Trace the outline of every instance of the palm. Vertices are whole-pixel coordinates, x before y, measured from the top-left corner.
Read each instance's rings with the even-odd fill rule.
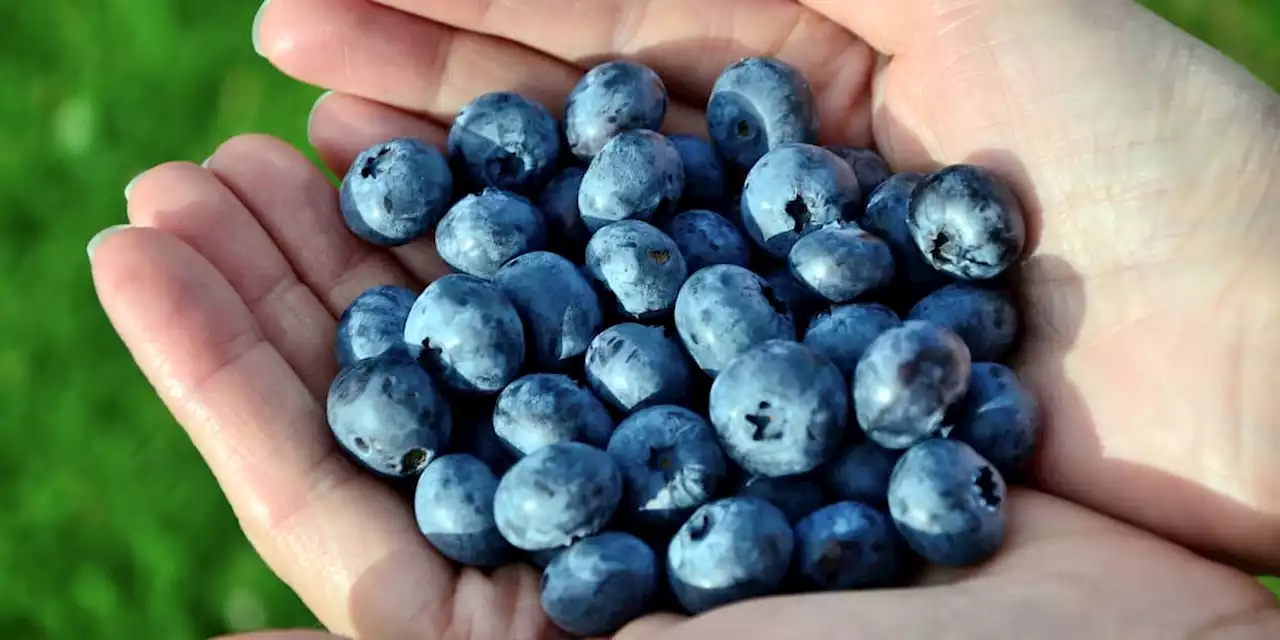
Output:
[[[1201,390],[1192,375],[1228,370],[1229,338],[1188,351],[1185,337],[1209,320],[1206,301],[1229,293],[1223,281],[1237,265],[1219,256],[1228,232],[1192,244],[1185,235],[1209,209],[1220,215],[1246,211],[1199,208],[1191,195],[1144,182],[1153,175],[1199,177],[1185,154],[1221,132],[1120,131],[1146,104],[1108,104],[1109,130],[1090,109],[1111,89],[1099,80],[1072,87],[1075,104],[1054,93],[1081,72],[1023,40],[1002,38],[988,18],[951,14],[925,25],[916,45],[893,39],[888,25],[863,25],[843,3],[807,3],[861,29],[896,56],[879,77],[882,100],[873,106],[866,91],[875,56],[840,25],[786,0],[598,3],[384,1],[439,22],[407,16],[366,0],[274,0],[262,23],[263,49],[292,76],[344,92],[321,103],[311,119],[311,140],[330,167],[341,171],[360,148],[389,137],[409,134],[440,141],[443,123],[467,100],[484,91],[516,88],[556,106],[581,71],[569,62],[634,54],[663,72],[678,99],[669,119],[672,129],[699,130],[697,108],[718,71],[739,55],[775,53],[800,65],[816,81],[827,140],[868,144],[873,135],[900,169],[973,159],[1007,173],[1041,221],[1038,251],[1026,270],[1031,308],[1024,368],[1054,415],[1039,474],[1047,489],[1211,550],[1242,553],[1249,545],[1226,546],[1200,518],[1184,523],[1162,505],[1188,503],[1237,518],[1262,540],[1266,513],[1263,466],[1251,475],[1217,473],[1196,461],[1246,453],[1197,429],[1243,427],[1243,411],[1265,411],[1260,398]],[[444,271],[425,243],[383,253],[359,244],[341,227],[331,186],[294,151],[266,137],[245,137],[223,145],[205,171],[190,165],[166,165],[147,174],[131,195],[130,220],[158,230],[123,233],[95,253],[95,272],[105,306],[136,356],[212,467],[256,548],[332,629],[364,638],[535,637],[550,632],[536,605],[536,575],[529,570],[457,574],[423,542],[402,499],[356,472],[334,449],[323,423],[324,389],[334,373],[330,345],[336,315],[364,288],[377,284],[421,285]],[[1246,579],[1103,518],[1036,493],[1014,499],[1012,551],[949,590],[845,596],[833,614],[823,598],[779,599],[675,627],[673,634],[749,629],[763,638],[790,613],[828,630],[856,607],[883,625],[922,605],[969,609],[977,629],[1000,621],[967,602],[988,597],[1022,597],[1041,620],[1071,620],[1100,595],[1085,567],[1107,567],[1106,589],[1133,601],[1116,611],[1138,623],[1150,606],[1180,612],[1170,629],[1181,632],[1261,605]],[[1195,393],[1198,414],[1162,413],[1164,395]],[[1116,389],[1137,377],[1146,402],[1136,411]],[[1195,293],[1165,304],[1145,282]],[[1178,255],[1198,258],[1197,269],[1162,273]],[[458,29],[473,29],[516,40],[544,53]],[[1169,442],[1207,441],[1206,446],[1184,453]],[[1141,580],[1167,586],[1134,597]],[[1255,448],[1260,459],[1275,448],[1274,439]],[[1187,354],[1172,367],[1168,353]],[[938,619],[930,629],[958,623]]]

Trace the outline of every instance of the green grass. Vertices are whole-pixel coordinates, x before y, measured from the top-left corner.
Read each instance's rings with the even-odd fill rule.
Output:
[[[170,159],[203,160],[224,137],[247,131],[265,131],[302,145],[305,115],[318,92],[283,78],[252,53],[248,34],[255,3],[184,0],[46,0],[13,4],[0,43],[0,233],[0,325],[6,338],[0,345],[0,489],[0,637],[26,640],[100,638],[193,638],[252,628],[311,624],[310,615],[262,565],[243,538],[208,471],[131,362],[96,303],[83,251],[86,240],[102,227],[125,220],[122,186],[143,168]],[[1280,7],[1271,0],[1171,0],[1148,3],[1252,68],[1274,86],[1280,86]]]

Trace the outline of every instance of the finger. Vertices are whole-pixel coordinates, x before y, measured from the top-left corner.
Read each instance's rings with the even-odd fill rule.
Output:
[[[812,639],[905,637],[910,638],[956,637],[975,638],[1132,638],[1123,631],[1140,629],[1144,638],[1192,637],[1185,632],[1259,606],[1267,596],[1246,576],[1203,560],[1161,540],[1058,499],[1028,491],[1014,491],[1009,498],[1010,527],[1006,545],[995,560],[971,572],[970,579],[950,586],[819,594],[758,600],[717,610],[673,627],[658,637],[664,640],[693,640],[711,637],[743,639],[795,637]]]
[[[345,227],[338,209],[336,192],[322,174],[303,156],[289,145],[269,136],[248,135],[234,138],[221,145],[208,162],[209,169],[231,189],[254,215],[298,275],[336,317],[363,291],[377,285],[415,286],[413,279],[391,255],[362,242]]]
[[[357,470],[337,452],[325,425],[324,410],[265,336],[232,285],[204,257],[170,235],[155,230],[133,229],[114,233],[95,249],[93,264],[94,281],[107,314],[144,372],[204,457],[229,500],[248,538],[272,569],[291,586],[331,631],[355,637],[403,638],[448,628],[453,578],[450,566],[430,550],[416,528],[404,500]],[[355,619],[379,621],[357,628]],[[353,607],[358,583],[361,607]]]
[[[155,168],[141,175],[132,186],[128,203],[129,221],[136,226],[154,228],[169,233],[203,255],[226,279],[244,302],[267,341],[300,377],[312,394],[322,396],[335,373],[331,351],[316,346],[333,344],[334,318],[300,280],[268,235],[236,196],[210,172],[189,163],[170,163]]]
[[[336,93],[323,96],[313,109],[307,126],[311,144],[339,175],[343,174],[362,150],[379,143],[399,137],[416,137],[437,145],[443,144],[446,134],[443,129],[428,120],[385,105],[345,94]],[[429,283],[452,271],[435,250],[432,235],[404,246],[392,248],[391,252],[419,283]],[[344,227],[343,234],[350,236]]]
[[[861,0],[855,3],[844,0],[797,0],[802,4],[856,34],[879,51],[889,54],[897,54],[906,49],[914,38],[924,33],[920,26],[926,17],[929,7],[936,7],[934,14],[945,13],[948,5],[973,5],[972,0],[965,2],[925,2],[921,0]]]
[[[259,38],[264,54],[281,70],[299,80],[430,116],[440,122],[449,122],[461,107],[483,93],[495,91],[516,91],[543,104],[556,114],[562,113],[564,99],[582,74],[579,68],[505,40],[460,30],[363,0],[272,0],[259,22]],[[669,132],[705,133],[705,126],[695,110],[673,104],[664,127]]]
[[[875,63],[874,52],[846,29],[789,0],[659,0],[641,3],[627,0],[597,0],[567,3],[560,0],[523,0],[496,2],[480,0],[375,0],[464,30],[479,32],[514,41],[585,67],[605,59],[625,57],[641,61],[659,72],[672,94],[695,106],[704,107],[714,81],[726,67],[746,56],[775,56],[800,68],[812,83],[819,102],[819,118],[825,142],[867,145],[870,140],[869,84]]]
[[[348,640],[344,638],[320,631],[304,630],[279,630],[273,631],[259,632],[224,636],[220,636],[211,640]]]

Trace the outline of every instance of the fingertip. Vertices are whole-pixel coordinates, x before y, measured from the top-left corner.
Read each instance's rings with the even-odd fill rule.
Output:
[[[94,261],[94,257],[98,250],[104,243],[109,238],[121,231],[132,228],[132,225],[126,224],[118,224],[109,226],[98,232],[90,238],[85,249],[91,266]]]

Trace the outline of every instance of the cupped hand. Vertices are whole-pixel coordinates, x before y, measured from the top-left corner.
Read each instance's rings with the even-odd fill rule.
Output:
[[[1280,633],[1274,601],[1244,574],[1183,550],[1180,545],[1252,570],[1280,568],[1280,410],[1273,392],[1280,383],[1279,263],[1265,251],[1280,238],[1280,99],[1230,62],[1127,0],[653,0],[380,0],[270,0],[256,28],[256,45],[279,69],[301,80],[333,89],[310,116],[310,140],[332,169],[341,172],[360,149],[387,138],[412,134],[439,143],[451,115],[480,92],[516,89],[556,109],[586,66],[607,58],[633,57],[659,70],[675,99],[666,124],[671,131],[705,133],[699,111],[718,72],[743,55],[777,55],[808,74],[820,100],[823,142],[879,146],[898,171],[969,161],[988,166],[1008,179],[1029,210],[1033,246],[1021,273],[1027,333],[1019,369],[1046,404],[1045,439],[1034,471],[1039,489],[1011,495],[1009,547],[997,559],[973,571],[933,575],[930,588],[769,599],[694,618],[652,617],[624,630],[622,637],[906,637],[945,634],[981,637],[1170,637]],[[103,238],[92,254],[99,296],[128,347],[213,469],[254,547],[332,631],[358,638],[538,638],[555,634],[538,609],[536,572],[511,567],[488,575],[455,569],[433,552],[416,529],[406,500],[356,471],[335,449],[324,425],[323,397],[335,371],[330,350],[336,316],[362,290],[377,283],[419,286],[446,271],[427,242],[383,252],[362,244],[343,229],[332,187],[301,155],[274,139],[250,135],[225,143],[204,167],[169,163],[140,177],[129,196],[131,229]]]

